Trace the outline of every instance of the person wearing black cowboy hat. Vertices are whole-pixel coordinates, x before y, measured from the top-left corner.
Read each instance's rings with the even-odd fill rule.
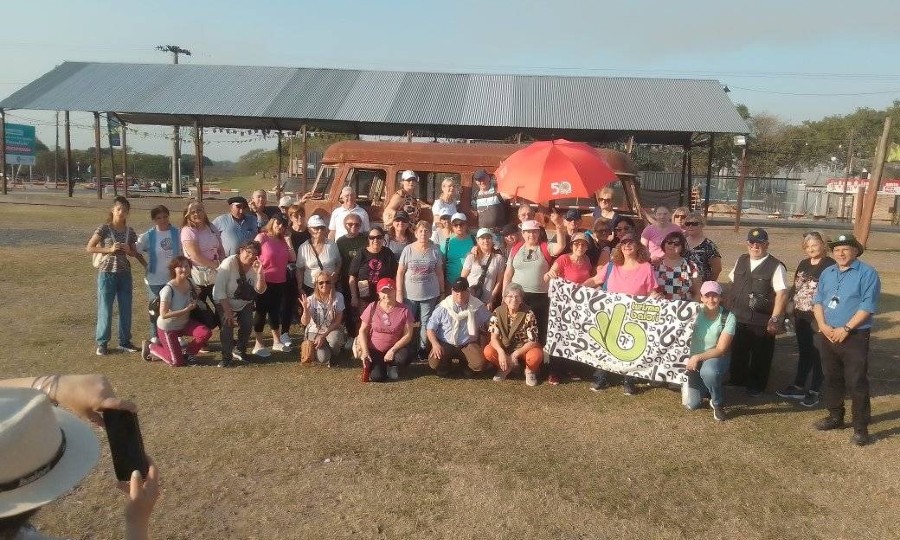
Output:
[[[820,353],[824,375],[823,402],[830,415],[814,424],[815,429],[825,431],[844,427],[844,398],[847,393],[851,400],[852,425],[854,429],[853,443],[862,447],[870,442],[868,430],[871,414],[869,383],[867,373],[870,335],[881,289],[880,277],[874,267],[857,259],[865,250],[852,233],[846,233],[827,243],[836,263],[822,271],[814,300],[814,314],[820,331],[813,340]]]

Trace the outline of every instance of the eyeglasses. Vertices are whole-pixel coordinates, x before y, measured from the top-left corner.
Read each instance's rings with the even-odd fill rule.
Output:
[[[700,223],[696,221],[687,221],[683,224],[687,227],[693,227],[700,226]]]
[[[349,222],[344,224],[346,228],[355,227],[360,227],[362,223],[358,222]]]
[[[379,240],[383,238],[385,236],[383,235],[372,235],[368,236],[369,241],[370,240]]]
[[[685,219],[687,216],[683,214],[675,214],[674,216],[673,214],[673,219]]]

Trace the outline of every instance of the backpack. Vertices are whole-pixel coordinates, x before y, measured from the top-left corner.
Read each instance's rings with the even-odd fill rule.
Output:
[[[540,246],[540,250],[549,266],[552,265],[555,258],[550,254],[547,242],[542,242],[538,245]],[[514,259],[519,250],[521,249],[525,242],[519,242],[511,248],[510,255],[510,260]]]
[[[161,298],[162,288],[159,294],[153,299],[149,302],[148,309],[148,313],[151,324],[155,326],[159,317]],[[163,288],[168,287],[172,288],[170,285],[166,284]]]

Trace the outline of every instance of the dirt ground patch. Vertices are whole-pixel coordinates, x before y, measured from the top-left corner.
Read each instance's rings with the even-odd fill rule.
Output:
[[[96,275],[83,246],[105,213],[89,209],[54,209],[5,205],[0,216],[1,288],[6,292],[0,315],[2,376],[95,372],[107,373],[121,394],[139,403],[147,448],[160,466],[165,491],[152,520],[155,538],[655,538],[892,538],[900,528],[900,482],[896,462],[900,424],[900,275],[895,264],[900,235],[876,233],[865,259],[880,269],[884,285],[871,359],[875,444],[861,449],[849,445],[850,431],[817,433],[809,425],[823,415],[769,395],[753,401],[734,391],[728,398],[731,421],[715,424],[709,410],[683,411],[676,392],[658,387],[627,398],[617,389],[591,394],[585,381],[527,389],[521,381],[439,380],[417,365],[413,379],[386,385],[361,385],[358,369],[301,368],[292,354],[277,354],[270,363],[230,370],[207,367],[176,369],[142,362],[136,354],[93,355]],[[122,530],[121,496],[114,488],[110,458],[105,452],[95,472],[72,494],[43,509],[34,521],[45,533],[70,538],[117,538]],[[769,391],[786,384],[793,376],[797,358],[792,338],[779,338]],[[799,229],[772,229],[772,252],[792,268],[801,258]],[[745,236],[722,226],[707,231],[724,252],[728,269],[741,251]],[[139,272],[135,272],[135,339],[144,335],[146,297]],[[148,226],[143,211],[131,221],[139,232]]]

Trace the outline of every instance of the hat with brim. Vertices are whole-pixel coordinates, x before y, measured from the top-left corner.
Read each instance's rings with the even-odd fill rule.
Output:
[[[36,390],[23,388],[0,389],[0,453],[3,457],[0,464],[0,484],[8,489],[0,492],[0,518],[18,515],[48,504],[68,492],[90,473],[99,459],[99,442],[90,426],[67,411],[52,406],[46,395]],[[5,484],[30,475],[35,478],[20,481],[17,487],[10,488]],[[57,462],[50,466],[58,454],[63,438],[64,434],[65,445]]]
[[[864,247],[860,244],[853,234],[849,233],[845,233],[836,237],[835,239],[828,242],[828,247],[833,250],[835,247],[844,246],[851,246],[856,248],[858,252],[857,256],[862,255],[864,251]]]

